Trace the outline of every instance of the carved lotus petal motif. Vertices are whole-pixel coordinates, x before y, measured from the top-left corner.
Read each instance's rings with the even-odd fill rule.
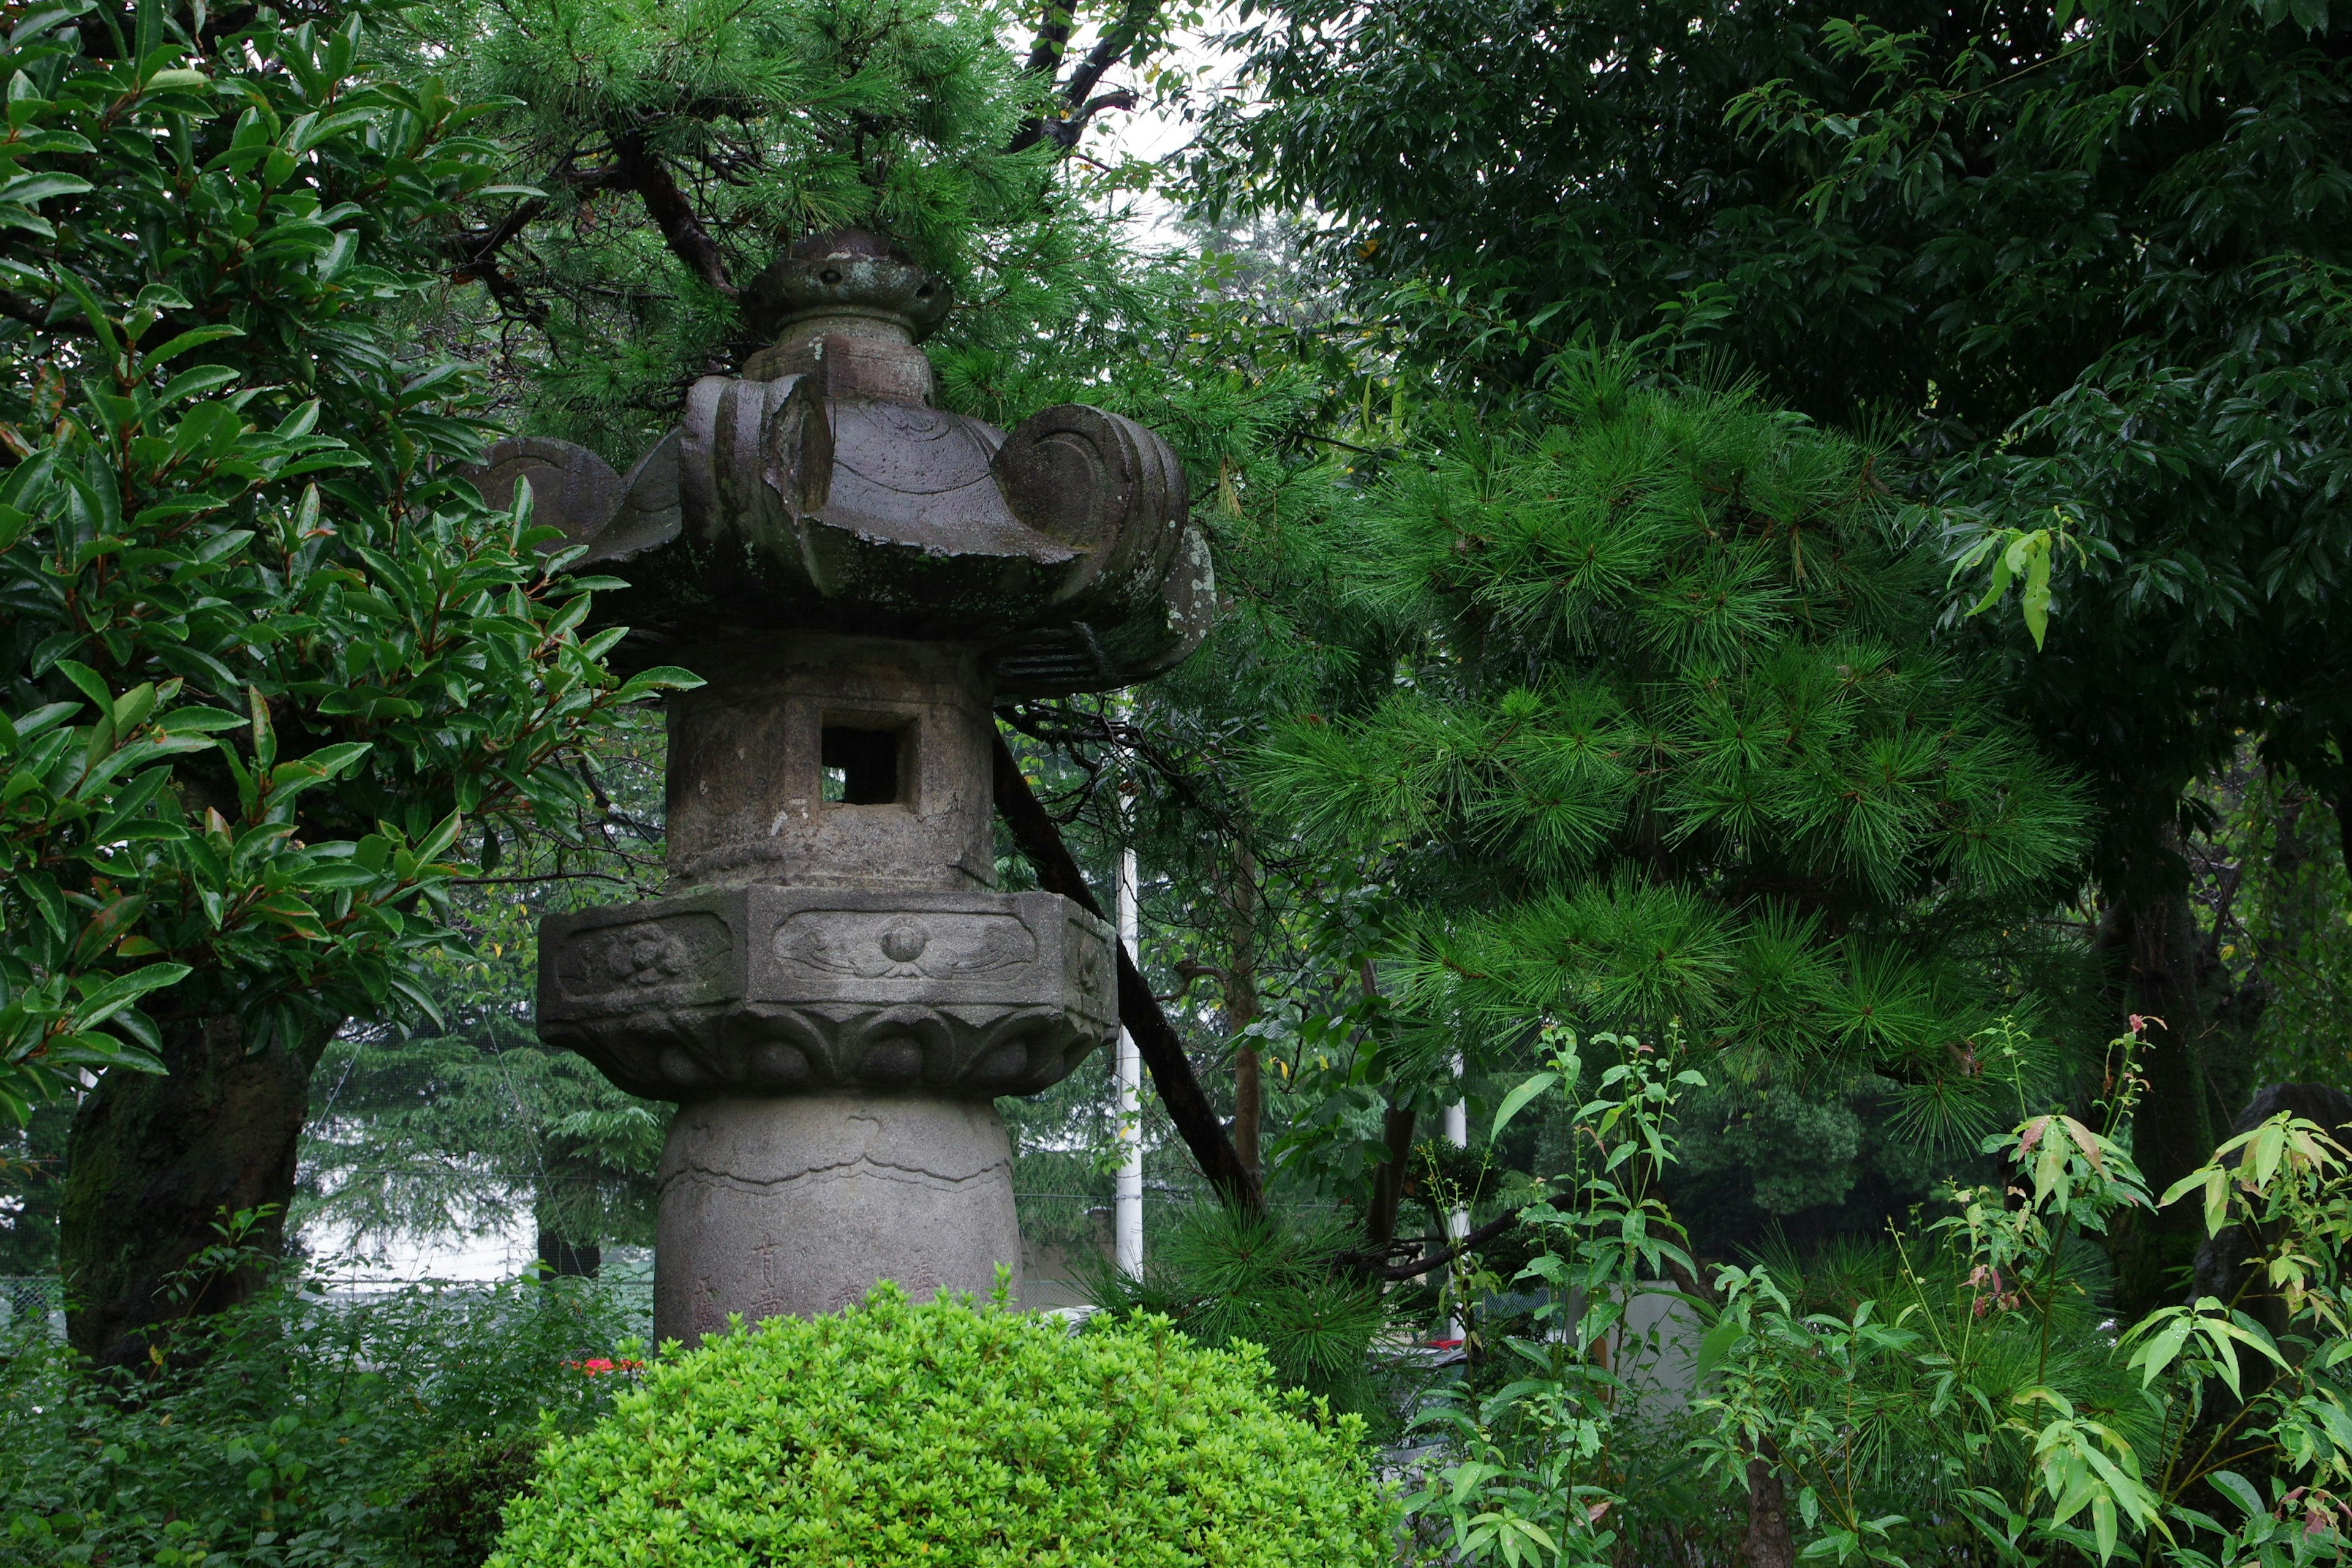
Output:
[[[786,1094],[844,1088],[982,1098],[1042,1091],[1109,1038],[1117,1028],[1109,930],[1099,921],[1055,894],[866,893],[802,888],[752,887],[549,919],[542,933],[540,1021],[543,1037],[585,1054],[625,1089],[650,1097],[692,1100],[727,1093]]]

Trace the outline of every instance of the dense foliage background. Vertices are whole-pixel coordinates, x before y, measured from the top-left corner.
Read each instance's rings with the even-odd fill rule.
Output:
[[[300,1295],[284,1260],[328,1234],[372,1243],[523,1225],[550,1272],[588,1274],[642,1242],[666,1113],[536,1042],[530,1009],[539,918],[659,886],[661,733],[646,700],[684,675],[612,676],[552,534],[485,505],[457,472],[501,432],[576,438],[625,469],[702,374],[735,370],[776,331],[764,270],[782,245],[840,224],[873,225],[958,286],[930,348],[948,404],[1003,425],[1064,399],[1116,408],[1170,438],[1217,559],[1219,623],[1186,666],[1132,693],[1003,707],[1013,753],[1102,903],[1123,849],[1142,863],[1143,969],[1265,1211],[1205,1205],[1198,1155],[1147,1097],[1150,1268],[1087,1287],[1210,1342],[1265,1345],[1270,1373],[1423,1449],[1412,1539],[1467,1562],[1841,1562],[2318,1561],[2336,1547],[2352,1432],[2340,1367],[2352,944],[2352,625],[2347,618],[2347,19],[2305,0],[1933,5],[1517,0],[997,8],[941,0],[232,5],[6,5],[0,178],[0,1263],[22,1328],[62,1274],[80,1364],[28,1339],[1,1373],[13,1438],[44,1458],[5,1500],[11,1537],[64,1562],[476,1562],[534,1453],[530,1410],[577,1426],[601,1410],[621,1286],[370,1310]],[[1034,1261],[1087,1277],[1118,1152],[1107,1059],[1008,1113]],[[1105,130],[1150,98],[1194,136],[1164,168],[1129,159]],[[1008,888],[1052,875],[1008,828],[997,859]]]

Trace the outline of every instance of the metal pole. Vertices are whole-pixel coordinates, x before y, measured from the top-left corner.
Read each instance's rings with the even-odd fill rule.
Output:
[[[1455,1148],[1467,1148],[1466,1100],[1458,1099],[1444,1109],[1444,1137]],[[1447,1216],[1446,1239],[1449,1244],[1457,1242],[1469,1233],[1469,1215],[1466,1208],[1456,1208]],[[1449,1321],[1445,1337],[1458,1341],[1464,1337],[1465,1328],[1458,1315]],[[1465,1072],[1464,1058],[1457,1053],[1453,1061],[1453,1070],[1458,1084]],[[1457,1276],[1463,1266],[1458,1260],[1454,1267]]]
[[[1140,1120],[1141,1064],[1139,1049],[1123,1026],[1118,1033],[1117,1055],[1118,1135],[1123,1153],[1117,1178],[1114,1238],[1117,1268],[1129,1278],[1140,1279],[1143,1266],[1143,1161]],[[1120,858],[1117,891],[1118,938],[1139,965],[1136,854],[1129,847]]]

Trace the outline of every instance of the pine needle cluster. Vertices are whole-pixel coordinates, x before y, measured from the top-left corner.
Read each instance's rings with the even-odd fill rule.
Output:
[[[1360,614],[1397,626],[1408,649],[1383,700],[1358,715],[1297,714],[1277,727],[1259,765],[1261,798],[1284,801],[1306,834],[1385,851],[1419,891],[1423,912],[1401,973],[1417,1009],[1492,1036],[1540,1016],[1654,1037],[1671,1028],[1748,1060],[1835,1075],[1873,1069],[1903,1083],[1929,1130],[1960,1131],[2014,1103],[2018,1079],[2047,1081],[2049,1065],[2017,1050],[1983,1061],[1973,1046],[2033,966],[2032,926],[2085,848],[2085,799],[1934,645],[1936,562],[1893,530],[1867,450],[1737,390],[1645,385],[1624,359],[1596,353],[1564,359],[1543,417],[1517,431],[1459,430],[1371,488],[1332,557],[1339,592]]]
[[[1103,1258],[1088,1268],[1084,1283],[1089,1299],[1114,1322],[1129,1321],[1138,1313],[1164,1318],[1202,1344],[1221,1349],[1253,1344],[1263,1350],[1279,1383],[1327,1400],[1333,1409],[1377,1418],[1383,1413],[1375,1342],[1398,1326],[1396,1304],[1373,1285],[1339,1267],[1350,1237],[1336,1220],[1247,1213],[1210,1200],[1193,1205],[1152,1236],[1153,1255],[1142,1278],[1126,1276]]]

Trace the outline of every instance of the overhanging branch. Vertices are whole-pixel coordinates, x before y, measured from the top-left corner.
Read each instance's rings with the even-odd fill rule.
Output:
[[[1160,0],[1129,0],[1117,22],[1108,28],[1063,86],[1060,97],[1075,117],[1087,103],[1103,75],[1126,54],[1159,9]]]
[[[1517,1205],[1473,1230],[1450,1246],[1402,1263],[1386,1262],[1387,1252],[1344,1252],[1339,1255],[1339,1263],[1363,1277],[1382,1281],[1399,1281],[1416,1278],[1449,1265],[1464,1256],[1477,1250],[1516,1226],[1523,1205]]]
[[[1073,13],[1069,0],[1049,0],[1032,49],[1024,63],[1024,69],[1032,75],[1051,76],[1058,71],[1068,42],[1073,24]]]
[[[614,139],[615,171],[621,183],[638,195],[673,254],[715,291],[731,299],[739,293],[729,276],[724,257],[667,165],[647,145],[645,132],[637,129]]]
[[[1118,16],[1054,92],[1062,109],[1057,118],[1035,117],[1024,122],[1007,148],[1016,153],[1048,139],[1065,150],[1074,148],[1090,120],[1105,109],[1133,109],[1138,100],[1132,89],[1121,89],[1097,96],[1094,90],[1107,71],[1125,57],[1160,10],[1161,0],[1129,0]],[[1057,68],[1066,53],[1070,29],[1070,11],[1050,7],[1026,64],[1033,73],[1043,75]]]

